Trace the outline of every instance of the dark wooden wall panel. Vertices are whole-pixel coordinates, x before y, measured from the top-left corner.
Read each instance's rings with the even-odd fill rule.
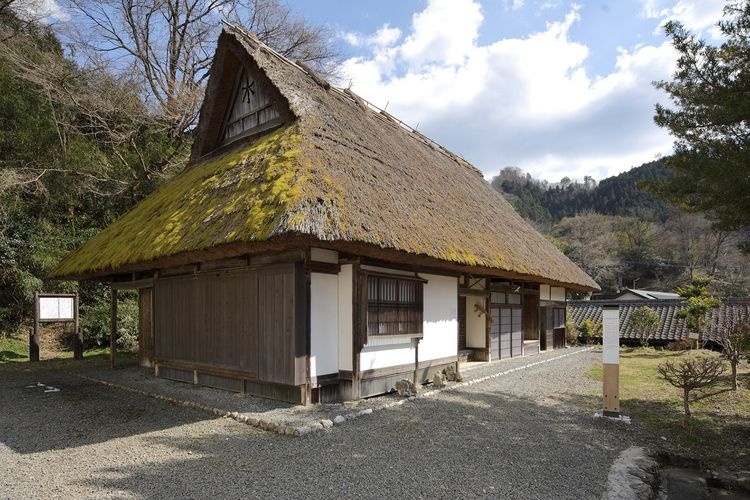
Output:
[[[151,367],[153,362],[153,333],[152,314],[153,308],[152,304],[153,288],[143,288],[139,290],[139,333],[139,361],[141,366]]]
[[[460,296],[458,298],[458,350],[466,350],[466,297]]]
[[[258,270],[254,269],[210,272],[197,275],[157,279],[154,286],[154,349],[156,358],[181,362],[208,365],[244,371],[262,381],[301,386],[306,380],[304,348],[301,362],[295,357],[299,349],[295,334],[298,327],[305,327],[306,321],[297,319],[295,281],[297,274],[293,263]]]
[[[280,266],[267,270],[258,271],[258,300],[259,350],[258,375],[261,380],[285,384],[294,385],[297,381],[295,366],[295,270],[293,265]]]

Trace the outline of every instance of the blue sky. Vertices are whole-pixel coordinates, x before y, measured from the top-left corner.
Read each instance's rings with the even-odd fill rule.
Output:
[[[556,0],[363,0],[345,2],[329,0],[287,0],[293,11],[311,22],[328,26],[342,55],[342,82],[379,107],[388,104],[388,111],[474,163],[489,177],[508,165],[520,167],[536,177],[556,181],[565,176],[580,178],[588,174],[600,179],[670,153],[672,139],[652,123],[654,104],[667,99],[650,85],[653,80],[668,79],[674,68],[675,54],[660,28],[668,19],[676,19],[711,42],[718,34],[714,26],[720,17],[724,0],[625,0],[568,2]]]

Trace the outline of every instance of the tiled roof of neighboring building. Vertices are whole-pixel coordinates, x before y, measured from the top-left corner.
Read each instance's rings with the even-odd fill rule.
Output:
[[[682,340],[687,338],[688,332],[684,320],[676,317],[677,311],[685,305],[681,300],[645,300],[633,301],[604,300],[600,301],[573,301],[569,302],[570,313],[573,321],[577,325],[588,319],[597,322],[602,322],[602,310],[604,306],[619,306],[620,316],[620,339],[635,339],[639,337],[630,324],[630,317],[635,310],[645,306],[654,310],[661,317],[661,325],[652,339],[666,341]],[[709,326],[703,339],[710,340],[715,339],[722,324],[729,319],[750,319],[750,298],[731,298],[724,300],[722,306],[711,311]]]

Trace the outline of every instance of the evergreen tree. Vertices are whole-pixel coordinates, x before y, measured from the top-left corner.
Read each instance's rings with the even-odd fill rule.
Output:
[[[674,155],[664,161],[675,175],[652,187],[658,195],[689,210],[704,212],[724,228],[735,229],[750,226],[750,128],[747,121],[750,114],[750,0],[727,4],[724,10],[724,18],[718,26],[726,40],[719,46],[710,45],[699,39],[678,22],[670,21],[666,26],[666,31],[679,55],[673,80],[656,82],[656,86],[668,93],[673,106],[657,105],[655,119],[657,124],[668,129],[675,136]]]

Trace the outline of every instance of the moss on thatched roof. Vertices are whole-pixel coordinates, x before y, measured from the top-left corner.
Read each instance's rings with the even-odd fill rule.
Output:
[[[222,156],[206,160],[200,158],[215,147],[210,138],[216,136],[216,117],[224,116],[224,110],[211,108],[217,97],[215,74],[211,75],[194,146],[192,165],[61,262],[53,275],[59,277],[104,276],[127,266],[158,261],[162,258],[238,242],[251,243],[301,235],[321,242],[363,244],[458,264],[531,277],[580,289],[599,289],[595,282],[520,217],[508,202],[487,183],[476,168],[384,113],[372,109],[351,92],[325,87],[305,69],[284,59],[238,28],[224,27],[217,53],[227,44],[242,49],[279,90],[294,117],[291,124]]]

